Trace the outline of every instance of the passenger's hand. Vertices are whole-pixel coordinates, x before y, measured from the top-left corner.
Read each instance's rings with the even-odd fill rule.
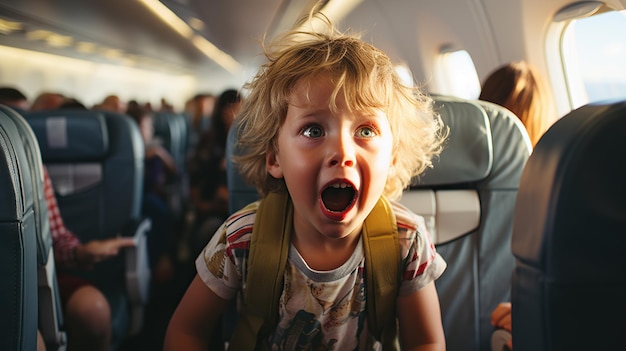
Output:
[[[77,262],[82,265],[87,265],[88,268],[97,263],[117,255],[120,249],[126,247],[131,247],[135,245],[133,238],[129,237],[119,237],[105,240],[94,240],[82,245],[78,246],[75,251]]]
[[[498,305],[493,311],[491,315],[491,324],[495,327],[504,329],[512,333],[512,322],[511,311],[512,307],[510,302],[503,302]],[[507,342],[507,346],[512,350],[512,339]]]
[[[511,332],[511,302],[503,302],[498,305],[493,311],[491,315],[491,323],[494,327],[503,328]]]

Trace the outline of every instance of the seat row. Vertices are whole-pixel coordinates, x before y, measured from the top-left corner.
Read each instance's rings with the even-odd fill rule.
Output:
[[[610,321],[626,309],[620,298],[625,284],[623,245],[626,231],[626,208],[622,200],[626,194],[626,166],[621,160],[626,149],[626,102],[610,102],[584,106],[561,118],[540,140],[532,153],[526,132],[516,117],[504,108],[488,103],[435,96],[435,107],[451,131],[446,147],[431,169],[416,179],[400,200],[425,219],[438,250],[449,266],[437,283],[448,350],[491,350],[490,313],[499,302],[512,300],[515,350],[618,349],[623,323],[593,323],[589,321]],[[0,107],[0,266],[4,271],[0,286],[1,307],[13,317],[0,320],[0,337],[9,350],[33,349],[39,311],[39,324],[47,343],[62,350],[65,340],[56,292],[51,246],[42,194],[41,155],[59,185],[60,205],[68,209],[68,220],[97,239],[109,235],[136,235],[139,246],[126,252],[125,262],[112,262],[100,273],[102,287],[115,304],[121,326],[117,339],[142,325],[137,310],[147,300],[145,250],[141,249],[148,223],[142,222],[134,195],[140,185],[142,146],[137,128],[122,115],[88,111],[22,116],[5,107]],[[257,192],[241,181],[232,163],[227,164],[232,211],[258,198]],[[227,154],[235,154],[236,128],[230,130]],[[82,210],[98,213],[86,215]]]
[[[137,125],[126,115],[99,111],[51,111],[20,114],[5,106],[0,106],[2,163],[0,167],[0,216],[2,240],[3,259],[12,259],[2,266],[10,276],[1,280],[2,308],[11,308],[13,318],[3,318],[1,323],[12,323],[1,329],[3,344],[9,346],[6,350],[33,350],[38,328],[49,350],[64,350],[67,344],[53,255],[53,248],[43,184],[44,162],[55,187],[58,202],[67,226],[84,242],[119,236],[134,237],[135,246],[128,248],[116,258],[99,264],[91,270],[78,272],[105,294],[111,308],[113,324],[113,342],[118,345],[126,335],[136,333],[142,326],[143,307],[148,299],[150,272],[148,265],[146,238],[150,229],[150,221],[141,217],[144,147]]]

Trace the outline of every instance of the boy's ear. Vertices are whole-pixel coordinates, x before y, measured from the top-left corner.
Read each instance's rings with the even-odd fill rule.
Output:
[[[283,178],[283,174],[281,166],[275,151],[272,147],[272,149],[268,150],[266,154],[266,167],[269,174],[278,179]]]
[[[397,157],[394,156],[390,165],[389,171],[389,175],[391,176],[395,176],[396,173]]]

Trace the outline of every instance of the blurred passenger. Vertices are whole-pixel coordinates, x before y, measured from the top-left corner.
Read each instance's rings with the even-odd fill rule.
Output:
[[[145,109],[150,112],[154,112],[154,110],[152,106],[152,104],[149,100],[148,102],[144,103],[144,109]]]
[[[193,97],[189,106],[189,112],[191,119],[192,129],[200,134],[200,133],[208,128],[210,119],[214,111],[216,100],[215,96],[211,94],[207,93],[200,93]]]
[[[493,351],[501,351],[500,344],[503,342],[508,349],[511,350],[513,349],[512,340],[510,337],[510,333],[512,333],[512,316],[511,311],[512,307],[510,302],[502,302],[492,311],[491,318],[491,323],[495,328],[499,329],[503,329],[509,332],[509,334],[504,336],[502,340],[498,340],[498,344]]]
[[[165,98],[161,98],[161,101],[160,112],[174,113],[174,108]]]
[[[219,97],[212,115],[210,128],[202,134],[189,165],[190,183],[190,193],[191,207],[194,212],[194,220],[191,228],[191,243],[192,257],[196,257],[222,222],[228,217],[228,191],[226,179],[226,141],[229,130],[241,106],[241,97],[237,90],[230,89],[223,92]]]
[[[27,98],[21,91],[16,88],[12,87],[0,87],[0,103],[8,106],[20,112],[28,110],[29,106]]]
[[[59,107],[59,109],[78,110],[87,110],[87,107],[81,102],[78,99],[74,98],[67,98]]]
[[[119,113],[125,113],[127,109],[126,104],[116,95],[108,95],[101,103],[94,106],[93,108],[98,110],[102,110],[114,112]]]
[[[59,93],[49,92],[43,92],[38,95],[34,101],[30,109],[32,111],[52,110],[57,109],[64,103],[65,103],[66,99],[64,95]]]
[[[169,153],[154,137],[153,117],[152,112],[138,104],[132,104],[127,114],[137,122],[145,145],[144,172],[144,192],[142,206],[142,213],[152,220],[152,229],[148,237],[148,245],[150,265],[154,270],[154,279],[159,280],[167,280],[171,278],[172,270],[171,258],[173,254],[174,240],[174,222],[173,215],[168,202],[169,196],[168,187],[171,178],[175,176],[177,172],[175,161]]]
[[[168,178],[176,175],[177,171],[175,162],[170,154],[160,143],[154,136],[153,113],[147,109],[139,105],[135,105],[127,111],[127,114],[135,120],[141,133],[145,146],[145,160],[148,167],[144,169],[147,177],[144,187],[148,191],[155,193],[164,198],[167,198],[167,190]]]
[[[210,120],[213,113],[216,101],[215,97],[211,94],[206,93],[202,93],[196,95],[186,103],[185,114],[189,120],[189,143],[188,147],[190,151],[195,150],[198,141],[203,132],[210,128]]]
[[[531,65],[524,61],[520,61],[503,65],[491,73],[484,82],[479,99],[503,106],[513,112],[523,123],[529,135],[533,147],[543,134],[555,120],[555,115],[552,98],[550,92],[539,74]]]
[[[73,269],[91,269],[94,265],[117,255],[122,248],[134,246],[134,238],[113,238],[105,240],[93,240],[83,244],[65,225],[57,204],[52,183],[48,175],[47,170],[44,166],[44,183],[45,197],[48,208],[48,215],[57,271],[57,279],[63,307],[65,324],[68,338],[68,350],[99,350],[108,351],[110,347],[112,326],[110,307],[106,298],[100,290],[86,280],[71,273]]]
[[[136,109],[141,108],[141,106],[137,100],[130,100],[127,104],[127,111],[126,111],[128,114],[128,111]]]

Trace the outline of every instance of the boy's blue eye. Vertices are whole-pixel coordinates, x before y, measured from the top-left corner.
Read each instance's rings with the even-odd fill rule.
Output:
[[[372,127],[368,126],[364,126],[364,127],[359,128],[356,133],[357,137],[366,138],[371,138],[375,136],[376,134],[376,130]]]
[[[305,137],[312,138],[318,138],[323,136],[324,132],[322,128],[314,125],[315,126],[310,126],[306,127],[303,129],[302,133]]]

